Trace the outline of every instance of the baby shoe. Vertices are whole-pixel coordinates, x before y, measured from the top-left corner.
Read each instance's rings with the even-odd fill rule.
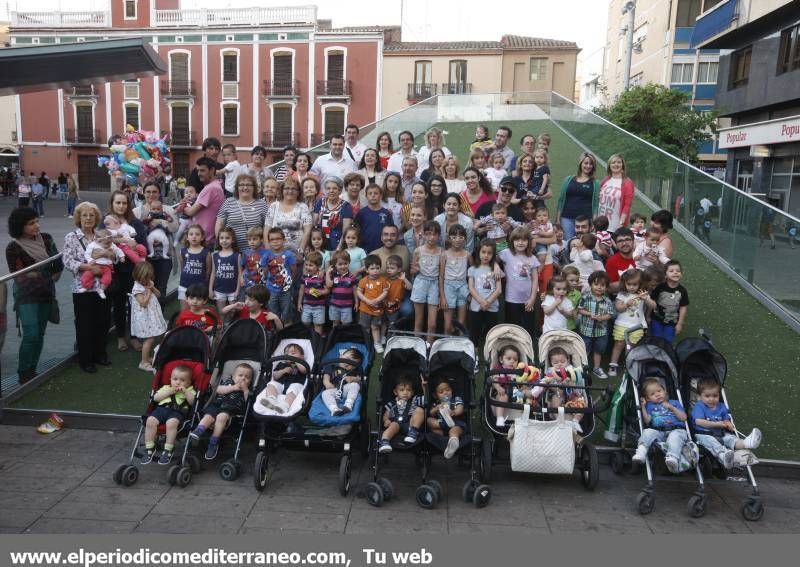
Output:
[[[505,416],[497,416],[496,419],[496,427],[504,427],[505,425],[505,420],[506,422]]]
[[[730,469],[733,467],[735,454],[733,450],[727,450],[721,452],[718,456],[719,460],[725,469]]]
[[[675,456],[671,455],[667,455],[665,458],[665,462],[666,466],[670,473],[676,474],[680,472],[679,461]]]
[[[456,437],[450,437],[448,441],[447,446],[444,452],[444,458],[448,459],[452,458],[454,454],[455,454],[459,447],[459,439]]]
[[[762,433],[758,428],[754,428],[748,436],[743,440],[744,448],[749,449],[755,449],[759,447],[762,439]]]
[[[632,458],[633,461],[639,463],[645,463],[648,451],[646,445],[638,445],[637,449]]]
[[[381,453],[388,453],[392,452],[392,448],[389,440],[385,439],[380,439],[378,443],[378,452]]]
[[[609,363],[608,377],[616,377],[618,374],[618,364],[613,363]]]

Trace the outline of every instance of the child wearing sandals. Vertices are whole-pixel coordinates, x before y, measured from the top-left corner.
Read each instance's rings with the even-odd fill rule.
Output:
[[[307,367],[294,361],[285,360],[278,363],[272,373],[272,377],[266,388],[266,397],[260,401],[262,405],[275,411],[280,414],[288,413],[296,397],[303,392],[303,385],[306,379]],[[295,343],[290,343],[284,349],[284,355],[300,359],[305,359],[303,347]],[[284,400],[279,401],[277,396],[286,392]]]
[[[359,393],[362,374],[361,369],[363,357],[360,351],[355,348],[349,348],[342,353],[340,358],[352,361],[351,363],[330,363],[323,368],[323,382],[325,389],[322,393],[322,399],[332,416],[339,416],[352,411],[357,397]]]
[[[192,385],[192,372],[189,367],[181,365],[174,368],[170,376],[170,384],[162,386],[156,393],[153,398],[156,407],[147,418],[145,424],[145,453],[141,461],[142,465],[151,463],[154,457],[158,425],[165,424],[166,428],[166,439],[163,450],[158,461],[159,465],[167,465],[171,462],[179,425],[185,419],[196,399],[196,393]]]
[[[420,434],[419,430],[423,425],[425,421],[424,401],[422,396],[414,396],[414,388],[412,378],[402,375],[396,380],[393,392],[395,398],[385,405],[382,419],[384,428],[381,438],[378,443],[378,453],[388,453],[392,451],[391,441],[398,433],[405,432],[404,443],[414,443]]]
[[[459,396],[453,396],[453,391],[447,380],[442,380],[436,387],[434,391],[434,398],[437,403],[431,407],[427,420],[430,430],[435,434],[448,437],[448,442],[444,454],[444,459],[451,459],[458,449],[460,444],[459,438],[464,434],[466,427],[465,420],[456,418],[463,416],[465,410],[463,399]]]
[[[198,425],[189,435],[190,441],[197,443],[206,430],[213,425],[213,429],[205,455],[205,460],[212,460],[216,458],[218,452],[220,437],[230,422],[231,416],[244,414],[255,372],[252,366],[243,362],[235,368],[232,376],[223,378],[217,387],[214,399],[205,407],[203,417]]]

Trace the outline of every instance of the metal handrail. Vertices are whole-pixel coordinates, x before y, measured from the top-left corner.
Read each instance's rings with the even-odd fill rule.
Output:
[[[63,253],[59,251],[56,255],[52,256],[45,260],[40,261],[15,272],[0,276],[0,284],[2,284],[34,270],[38,269],[52,262],[61,258]]]

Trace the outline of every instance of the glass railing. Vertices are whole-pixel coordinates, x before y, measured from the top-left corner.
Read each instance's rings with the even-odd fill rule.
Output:
[[[557,126],[604,162],[612,154],[623,154],[627,175],[634,180],[640,195],[657,207],[672,211],[676,221],[695,235],[694,244],[704,244],[740,276],[764,293],[785,316],[800,321],[800,263],[775,261],[776,255],[767,254],[771,244],[768,233],[774,234],[777,242],[783,249],[795,244],[788,237],[789,228],[800,227],[800,220],[682,161],[553,92],[550,107],[550,118]],[[707,215],[699,215],[700,202],[707,198],[712,204]]]

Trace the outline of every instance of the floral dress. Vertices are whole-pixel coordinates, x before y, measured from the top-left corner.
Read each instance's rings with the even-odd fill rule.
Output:
[[[135,282],[131,294],[131,336],[144,339],[159,336],[166,332],[167,328],[167,324],[163,316],[161,308],[157,298],[154,294],[151,296],[147,305],[143,306],[138,302],[135,296],[147,292],[146,288],[138,282]]]

